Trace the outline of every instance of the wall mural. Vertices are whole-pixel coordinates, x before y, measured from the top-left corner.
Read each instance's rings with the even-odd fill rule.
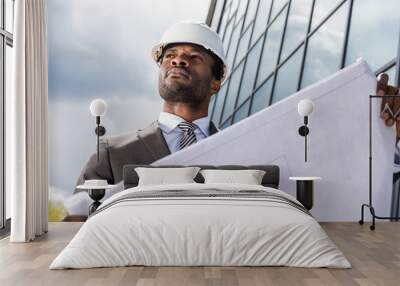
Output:
[[[205,21],[210,1],[170,1],[156,1],[144,4],[127,1],[120,1],[111,5],[106,1],[85,0],[78,3],[68,1],[54,0],[48,3],[49,73],[49,180],[50,187],[49,210],[49,221],[59,221],[84,220],[93,201],[86,192],[74,187],[82,185],[86,178],[106,178],[109,184],[118,184],[106,191],[106,198],[121,190],[122,166],[128,162],[149,164],[166,157],[165,163],[180,158],[177,162],[189,162],[187,158],[168,156],[186,145],[192,144],[195,137],[203,139],[214,134],[221,136],[215,126],[217,116],[213,116],[211,122],[199,120],[196,136],[191,133],[191,124],[185,125],[187,135],[183,142],[177,140],[171,127],[176,119],[160,112],[174,109],[167,103],[182,100],[179,96],[183,94],[193,94],[193,90],[171,92],[169,78],[189,77],[198,83],[195,88],[201,89],[208,85],[218,91],[219,87],[211,84],[201,71],[193,73],[182,68],[169,75],[169,69],[159,69],[150,56],[150,51],[159,40],[166,28],[179,21],[188,19]],[[212,102],[222,114],[222,128],[229,127],[231,116],[236,123],[247,116],[242,107],[248,108],[253,101],[264,106],[263,99],[269,95],[274,86],[273,105],[268,110],[287,110],[287,96],[295,92],[303,48],[299,48],[290,60],[280,68],[274,85],[272,79],[265,81],[267,75],[276,68],[269,57],[277,56],[283,27],[283,20],[287,9],[283,9],[276,22],[272,24],[269,39],[275,35],[278,40],[265,45],[268,54],[261,50],[262,42],[246,36],[250,28],[239,39],[240,27],[236,22],[227,21],[224,15],[222,21],[226,27],[223,45],[228,48],[227,62],[238,67],[232,72],[231,83],[223,85],[220,98],[224,99],[225,92],[228,105]],[[376,187],[386,191],[377,197],[379,211],[387,215],[399,215],[400,153],[400,110],[399,100],[387,99],[376,105],[376,123],[379,127],[377,136],[378,140],[383,140],[379,146],[385,166],[379,170],[378,177],[382,179]],[[304,70],[302,87],[314,83],[338,69],[342,53],[330,54],[337,50],[321,43],[337,43],[341,48],[345,33],[345,22],[348,6],[347,1],[310,40]],[[376,47],[365,52],[353,39],[364,38],[353,35],[364,35],[363,22],[361,1],[355,4],[346,61],[348,67],[358,56],[364,56],[373,72],[387,59],[375,62]],[[349,199],[343,191],[339,193],[344,202],[360,203],[367,190],[360,180],[365,174],[361,172],[366,166],[356,142],[360,144],[368,139],[361,139],[352,143],[361,161],[355,165],[347,164],[358,169],[358,177],[343,173],[346,191],[358,193]],[[335,207],[319,202],[314,209],[315,215],[322,220],[354,220],[359,212],[358,207],[348,206],[349,210],[338,213]],[[256,157],[258,163],[277,163],[282,169],[282,175],[297,175],[294,170],[301,170],[306,176],[312,169],[305,169],[288,153],[265,158]],[[255,63],[262,52],[261,67],[256,79],[256,63],[253,72],[241,61],[235,59],[232,47],[232,40],[240,47],[244,39],[256,47],[247,54],[248,60]],[[94,99],[104,99],[107,105],[105,116],[101,116],[101,125],[105,127],[106,133],[102,138],[96,155],[96,119],[89,108]],[[262,87],[255,94],[253,100],[247,100],[247,85],[251,91],[250,77]],[[338,154],[331,152],[325,156],[319,145],[320,159],[329,155],[348,160],[340,155],[349,151],[338,142]],[[195,107],[192,114],[183,112],[189,119],[194,113],[197,117],[208,108],[209,100]],[[286,125],[267,130],[272,134],[279,129],[282,137],[296,135],[296,131],[288,130]],[[288,22],[289,31],[286,36],[289,40],[291,19],[297,14],[308,14],[293,7]],[[243,157],[229,156],[233,163],[243,163],[250,158],[250,153]],[[330,103],[331,98],[324,98],[325,106],[345,108],[336,101]],[[382,89],[388,94],[398,94],[398,89],[384,85]],[[170,47],[174,52],[170,55],[162,54],[166,61],[183,51]],[[293,193],[293,186],[283,178],[282,185],[285,190]],[[391,85],[395,80],[395,65],[388,70]],[[245,19],[238,22],[250,27],[254,24],[256,31],[258,21],[252,22]],[[165,121],[164,129],[157,129],[154,123],[156,119]],[[327,55],[320,55],[321,49],[327,50],[332,60],[326,61]],[[317,199],[331,201],[331,193],[323,195]],[[262,109],[252,103],[251,114]],[[233,97],[239,93],[239,104],[235,107]],[[203,61],[218,62],[208,54]],[[246,59],[244,47],[237,52]],[[246,124],[242,123],[233,129],[240,131]],[[323,174],[322,186],[330,181]],[[399,26],[386,25],[396,32]],[[396,152],[393,172],[393,153],[396,148]],[[128,148],[135,149],[134,153],[125,152]],[[396,17],[388,18],[388,23],[392,23]],[[136,23],[146,23],[145,29]],[[317,162],[325,164],[315,159],[308,167]],[[220,151],[213,159],[225,153]],[[157,21],[147,21],[150,16]],[[334,37],[328,42],[325,37]],[[310,138],[310,149],[314,144]],[[228,31],[233,35],[231,42]],[[277,45],[272,51],[271,44]],[[356,101],[354,107],[361,106]],[[392,189],[392,178],[395,183]]]

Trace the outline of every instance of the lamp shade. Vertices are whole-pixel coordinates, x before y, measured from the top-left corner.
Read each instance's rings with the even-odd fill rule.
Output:
[[[306,116],[310,115],[313,111],[314,110],[314,106],[313,102],[309,99],[302,99],[298,104],[298,113],[302,116]]]
[[[107,104],[103,99],[97,98],[99,99],[94,99],[90,104],[90,111],[93,116],[104,116],[107,110]]]

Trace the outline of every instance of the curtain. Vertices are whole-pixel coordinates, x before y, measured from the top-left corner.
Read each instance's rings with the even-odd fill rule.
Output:
[[[47,152],[48,148],[47,135],[48,75],[47,42],[47,25],[45,0],[16,0],[14,10],[14,45],[13,49],[14,65],[11,96],[7,99],[10,107],[6,112],[6,166],[8,170],[6,174],[6,186],[10,187],[11,195],[11,231],[10,242],[28,242],[48,231],[47,207],[48,203],[48,165]]]

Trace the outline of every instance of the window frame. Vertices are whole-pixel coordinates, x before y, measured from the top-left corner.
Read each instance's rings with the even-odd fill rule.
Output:
[[[5,109],[6,79],[6,59],[7,61],[6,48],[8,46],[13,48],[13,34],[6,30],[6,17],[8,16],[6,12],[6,0],[1,0],[0,4],[1,6],[1,22],[0,33],[1,41],[0,48],[2,68],[0,70],[1,95],[0,106],[0,116],[1,120],[0,125],[0,237],[9,234],[10,228],[11,218],[7,218],[6,206],[7,196],[6,198],[5,177],[5,113]],[[13,5],[12,10],[14,15],[15,0],[11,0]]]

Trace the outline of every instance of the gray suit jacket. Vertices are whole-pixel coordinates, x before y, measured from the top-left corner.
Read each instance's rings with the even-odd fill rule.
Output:
[[[163,135],[161,130],[158,125],[158,121],[154,121],[147,127],[136,132],[119,135],[105,138],[101,140],[99,148],[99,160],[97,163],[97,154],[95,153],[92,155],[82,170],[76,185],[83,184],[85,179],[106,179],[109,184],[116,184],[122,180],[123,166],[127,164],[150,164],[170,154],[171,153]],[[218,128],[210,121],[210,134],[218,133]],[[75,188],[74,193],[80,190]]]

